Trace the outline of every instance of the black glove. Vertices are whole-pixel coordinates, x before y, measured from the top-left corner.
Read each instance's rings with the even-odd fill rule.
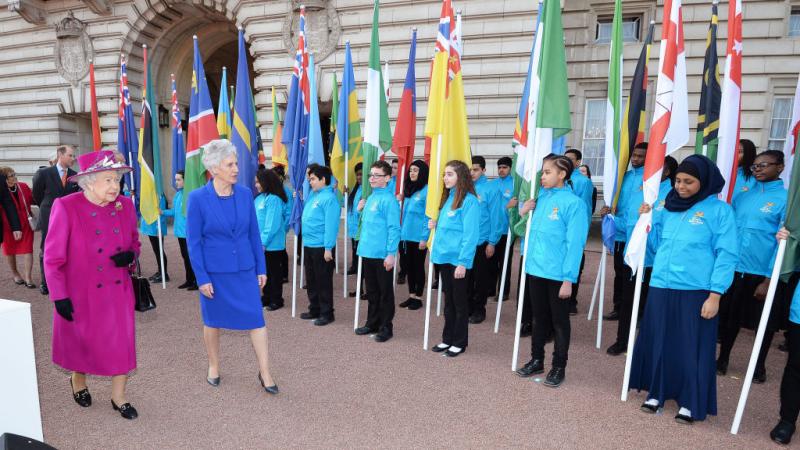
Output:
[[[56,311],[61,317],[68,321],[73,321],[72,313],[74,312],[71,300],[68,298],[65,299],[57,300],[54,303]]]
[[[112,259],[117,267],[126,267],[130,265],[134,260],[135,256],[134,252],[130,251],[123,251],[110,256],[110,259]]]

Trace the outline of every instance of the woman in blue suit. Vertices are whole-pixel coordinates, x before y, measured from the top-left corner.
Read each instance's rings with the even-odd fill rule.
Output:
[[[205,147],[202,159],[204,165],[214,178],[203,187],[195,190],[189,194],[187,237],[190,257],[199,287],[201,311],[204,323],[204,339],[209,361],[207,380],[213,387],[220,384],[219,359],[219,329],[249,330],[252,343],[257,356],[259,368],[258,377],[262,387],[270,394],[278,394],[278,389],[271,376],[268,361],[268,339],[259,292],[266,282],[265,260],[251,191],[235,184],[238,178],[237,155],[235,147],[228,140],[214,140]]]

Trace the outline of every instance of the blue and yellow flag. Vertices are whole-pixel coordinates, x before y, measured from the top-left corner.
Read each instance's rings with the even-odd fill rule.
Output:
[[[159,129],[156,115],[151,114],[155,104],[152,83],[147,56],[147,47],[144,45],[143,52],[144,57],[145,87],[143,99],[140,131],[138,160],[140,168],[140,183],[138,187],[140,200],[140,213],[145,223],[150,224],[154,223],[160,216],[159,200],[163,194],[163,189],[161,177],[160,152],[158,134]]]
[[[355,165],[363,161],[363,156],[361,151],[362,139],[357,96],[349,40],[345,49],[345,62],[343,70],[342,81],[337,115],[336,136],[331,155],[330,162],[334,177],[339,181],[338,186],[343,191],[346,184],[350,186],[355,186]],[[347,173],[345,173],[345,161],[347,161]]]
[[[239,175],[236,183],[255,192],[254,180],[258,165],[257,158],[258,144],[256,123],[255,118],[252,93],[249,76],[243,31],[240,27],[238,38],[238,56],[236,90],[236,95],[234,104],[232,134],[231,140],[237,150]]]
[[[232,118],[230,105],[232,105],[228,98],[226,86],[227,84],[227,71],[225,66],[223,68],[217,114],[217,127],[220,139],[231,139]]]

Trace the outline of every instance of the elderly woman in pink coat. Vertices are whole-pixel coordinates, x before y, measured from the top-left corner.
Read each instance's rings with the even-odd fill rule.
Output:
[[[72,373],[70,383],[74,399],[81,407],[88,407],[93,403],[86,384],[86,374],[112,377],[111,405],[125,419],[135,419],[139,414],[127,400],[125,390],[128,374],[136,368],[134,312],[134,296],[130,273],[132,265],[140,249],[134,205],[130,199],[120,195],[120,177],[132,169],[116,161],[112,151],[99,151],[79,156],[80,171],[72,178],[83,190],[58,199],[53,206],[45,248],[44,268],[55,311],[53,323],[52,362]]]

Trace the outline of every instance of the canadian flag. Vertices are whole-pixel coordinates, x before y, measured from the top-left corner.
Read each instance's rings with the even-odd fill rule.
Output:
[[[643,192],[644,202],[653,205],[658,198],[665,156],[683,147],[689,140],[688,100],[686,74],[686,67],[681,0],[666,0],[664,6],[664,20],[660,50],[660,54],[655,106],[643,176]],[[652,218],[651,212],[640,215],[626,249],[625,262],[636,271],[640,263],[643,263],[647,240]]]
[[[719,140],[717,158],[717,165],[725,180],[725,184],[719,198],[730,203],[734,192],[738,167],[738,148],[740,124],[742,72],[742,11],[741,0],[731,0],[729,4],[727,48],[720,111]]]

